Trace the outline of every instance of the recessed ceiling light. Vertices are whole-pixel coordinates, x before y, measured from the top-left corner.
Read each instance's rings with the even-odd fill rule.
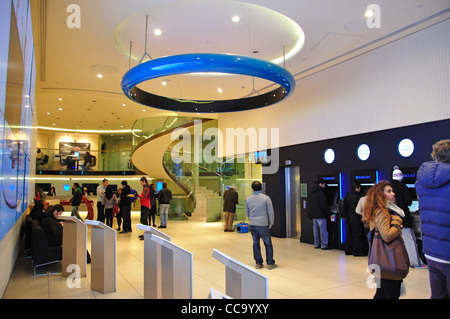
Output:
[[[146,112],[146,110],[144,109],[141,111]]]
[[[219,87],[217,91],[220,93],[222,93],[224,91],[220,88]]]
[[[232,19],[232,21],[236,23],[240,21],[240,17],[238,16],[233,16]]]
[[[167,81],[165,80],[164,80],[160,83],[164,86],[168,85],[167,84]]]
[[[102,78],[104,76],[101,74],[97,74],[97,75],[98,78]]]
[[[47,115],[50,115],[52,113],[48,112],[47,111]]]
[[[154,32],[154,34],[158,36],[162,34],[162,31],[159,29],[155,29]]]
[[[59,101],[62,101],[62,98],[58,98]]]
[[[123,104],[121,105],[125,107],[126,105],[127,104]]]
[[[57,109],[60,111],[62,111],[62,108]]]

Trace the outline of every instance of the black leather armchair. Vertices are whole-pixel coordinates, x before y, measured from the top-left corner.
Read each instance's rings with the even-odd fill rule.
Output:
[[[31,222],[31,255],[33,264],[34,274],[37,277],[36,268],[58,262],[62,260],[62,247],[49,247],[47,238],[45,233],[37,221],[33,220]]]

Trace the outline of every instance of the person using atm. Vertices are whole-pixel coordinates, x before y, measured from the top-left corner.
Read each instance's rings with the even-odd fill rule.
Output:
[[[364,225],[361,219],[361,215],[356,212],[356,208],[361,197],[361,186],[359,182],[354,182],[352,186],[352,191],[346,194],[344,198],[344,208],[345,212],[347,228],[346,229],[347,233],[345,245],[345,255],[362,256],[367,256],[368,246],[367,240],[364,231]]]
[[[307,212],[308,217],[313,220],[314,248],[318,249],[327,250],[331,249],[328,245],[328,236],[327,223],[326,219],[330,216],[331,213],[328,207],[328,204],[326,196],[324,192],[324,188],[326,187],[326,182],[324,179],[320,178],[317,183],[318,184],[311,188],[311,192],[308,197],[309,201]]]

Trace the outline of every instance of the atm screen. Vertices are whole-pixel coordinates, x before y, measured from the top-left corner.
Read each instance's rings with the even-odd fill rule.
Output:
[[[412,201],[411,207],[410,205],[409,208],[410,212],[415,212],[419,210],[419,208],[418,201]]]

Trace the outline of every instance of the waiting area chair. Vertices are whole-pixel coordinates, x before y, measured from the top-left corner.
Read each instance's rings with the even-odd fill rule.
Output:
[[[34,220],[30,221],[31,227],[31,255],[33,266],[34,276],[39,276],[36,271],[38,267],[40,267],[59,262],[62,260],[62,247],[49,247],[47,238],[45,233],[37,221]]]

